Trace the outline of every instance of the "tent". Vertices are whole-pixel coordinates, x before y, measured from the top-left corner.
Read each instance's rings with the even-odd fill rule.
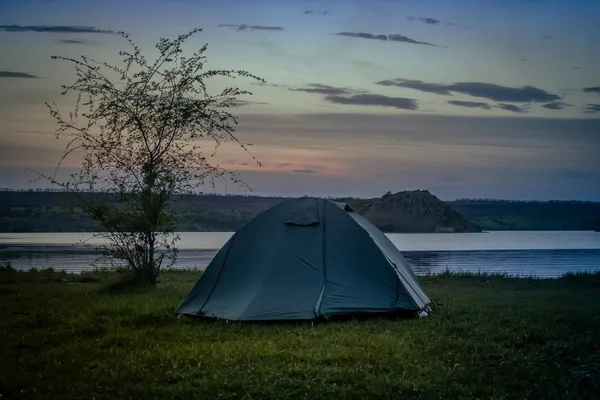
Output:
[[[426,311],[430,302],[405,259],[391,241],[376,227],[345,204],[311,197],[285,200],[261,213],[236,232],[215,256],[187,297],[177,309],[177,313],[230,320],[307,320],[374,313],[409,312],[419,315]]]

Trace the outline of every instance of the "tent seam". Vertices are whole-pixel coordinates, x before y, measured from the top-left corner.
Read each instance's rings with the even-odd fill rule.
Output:
[[[221,268],[215,280],[215,282],[210,292],[206,298],[205,302],[202,305],[198,310],[198,313],[202,312],[201,311],[206,305],[209,301],[219,281],[226,264],[235,239],[235,235],[234,234],[230,240],[228,248]]]
[[[326,213],[325,211],[326,207],[326,203],[321,199],[319,202],[320,214],[320,218],[322,221],[322,241],[321,239],[322,247],[322,256],[323,276],[323,280],[321,290],[315,306],[315,319],[321,314],[320,312],[327,278],[326,259],[325,255],[326,251],[326,244],[325,246],[326,238]]]

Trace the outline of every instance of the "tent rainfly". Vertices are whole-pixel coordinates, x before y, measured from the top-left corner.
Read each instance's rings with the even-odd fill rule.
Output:
[[[311,320],[341,316],[399,312],[421,315],[428,310],[430,302],[405,259],[392,242],[376,227],[345,204],[311,197],[304,197],[284,201],[264,211],[236,232],[214,257],[187,297],[177,309],[176,313],[230,320]]]

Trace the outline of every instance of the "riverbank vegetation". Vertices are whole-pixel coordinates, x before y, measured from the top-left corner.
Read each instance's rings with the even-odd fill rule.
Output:
[[[408,398],[413,399],[466,398],[522,399],[531,398],[592,399],[600,392],[600,274],[573,274],[557,279],[521,279],[491,275],[445,274],[420,278],[427,293],[437,304],[428,318],[411,320],[376,319],[325,323],[312,327],[310,323],[278,324],[226,323],[176,316],[173,312],[197,280],[200,272],[164,272],[155,287],[129,288],[116,273],[96,272],[77,275],[51,271],[17,272],[6,266],[0,272],[0,394],[9,399],[87,398],[252,399]]]

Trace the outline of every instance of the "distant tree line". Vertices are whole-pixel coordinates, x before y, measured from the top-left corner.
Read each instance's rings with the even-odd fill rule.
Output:
[[[458,198],[454,200],[444,201],[447,203],[457,203],[461,202],[482,203],[515,204],[596,204],[599,202],[580,200],[518,200],[490,198]],[[225,197],[263,197],[285,198],[302,197],[300,196],[286,196],[280,195],[266,196],[262,196],[252,193],[229,193],[207,192],[200,191],[193,194],[200,196]],[[0,188],[0,192],[40,192],[44,193],[65,192],[69,190],[62,188]],[[350,196],[322,196],[323,198],[334,201],[354,201],[368,200],[373,199],[368,197]],[[385,195],[392,194],[389,191]],[[99,193],[90,191],[89,193]]]
[[[460,198],[452,201],[448,201],[451,203],[456,202],[466,202],[489,203],[495,203],[526,204],[594,204],[598,203],[593,201],[575,200],[516,200],[506,199],[484,198]]]

